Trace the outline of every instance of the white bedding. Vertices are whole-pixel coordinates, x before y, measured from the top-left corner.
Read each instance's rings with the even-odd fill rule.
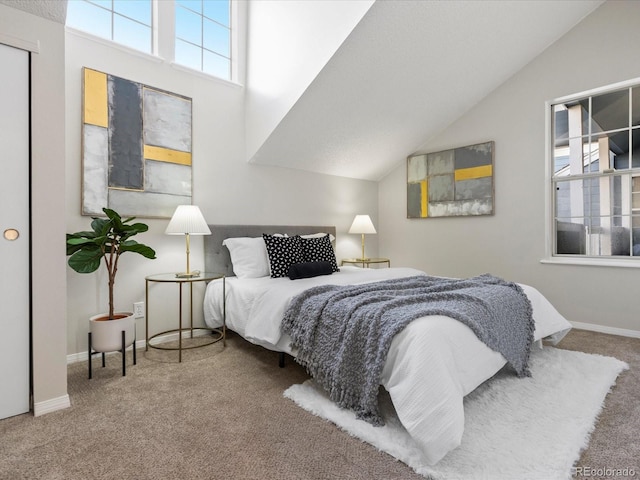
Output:
[[[488,348],[463,324],[446,316],[429,316],[415,320],[396,336],[391,345],[382,375],[381,384],[388,390],[398,415],[404,426],[424,452],[427,459],[434,464],[460,444],[464,427],[463,397],[497,372],[506,362],[502,355]],[[293,281],[287,278],[272,278],[268,277],[239,279],[232,277],[226,279],[226,326],[251,342],[273,350],[292,353],[289,337],[280,333],[280,323],[287,306],[293,297],[308,288],[324,284],[346,285],[414,275],[424,275],[422,271],[409,268],[363,269],[356,267],[341,267],[341,271],[331,275]],[[549,337],[556,344],[572,327],[537,290],[527,285],[521,285],[532,303],[534,319],[536,323],[535,340]],[[222,321],[222,281],[215,281],[208,284],[204,304],[205,321],[209,327],[219,327]]]

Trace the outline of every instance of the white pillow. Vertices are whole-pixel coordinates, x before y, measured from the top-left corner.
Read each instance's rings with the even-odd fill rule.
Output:
[[[249,237],[239,237],[237,238],[228,238],[223,241],[223,245],[227,247],[230,253],[234,272],[238,278],[256,278],[270,276],[269,263],[265,242],[262,237],[251,238]]]
[[[316,234],[311,234],[301,235],[302,238],[319,238],[323,237],[328,234],[326,233],[314,233]],[[329,234],[331,243],[332,242],[335,241],[335,236],[331,234]]]

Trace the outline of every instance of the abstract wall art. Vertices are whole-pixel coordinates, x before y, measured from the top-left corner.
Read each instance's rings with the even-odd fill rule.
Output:
[[[170,218],[178,205],[192,203],[192,100],[186,97],[87,68],[83,68],[83,140],[82,151],[83,169],[82,192],[82,215],[103,215],[102,208],[107,207],[116,210],[124,216],[156,217]]]
[[[494,211],[494,193],[493,170],[494,141],[439,152],[413,155],[407,158],[407,218],[422,218],[479,215],[492,215]]]

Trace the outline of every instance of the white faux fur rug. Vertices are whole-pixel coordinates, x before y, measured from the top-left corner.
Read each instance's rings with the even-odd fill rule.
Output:
[[[587,445],[605,398],[620,373],[629,367],[626,363],[610,357],[546,347],[542,350],[536,349],[531,358],[532,377],[523,379],[500,372],[465,398],[465,431],[461,445],[434,466],[429,466],[423,459],[419,450],[399,421],[387,393],[381,396],[381,408],[387,424],[383,427],[376,427],[355,418],[354,413],[339,408],[310,380],[287,389],[283,394],[306,410],[332,422],[350,434],[389,454],[413,468],[417,473],[436,480],[540,480],[570,479],[574,462],[578,460],[580,453]]]

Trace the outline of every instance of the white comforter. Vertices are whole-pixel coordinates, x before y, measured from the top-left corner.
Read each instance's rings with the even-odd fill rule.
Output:
[[[421,447],[430,463],[434,464],[460,444],[464,427],[463,397],[497,372],[506,362],[502,355],[488,348],[463,324],[446,316],[429,316],[415,320],[396,336],[391,345],[382,375],[381,384],[388,390],[399,418],[416,443]],[[286,278],[226,279],[226,325],[251,342],[273,350],[292,353],[289,337],[280,333],[280,323],[286,308],[293,297],[308,288],[324,284],[355,284],[414,275],[424,275],[422,271],[409,268],[365,269],[354,267],[341,267],[341,271],[331,275],[293,281]],[[529,286],[521,285],[531,301],[536,324],[535,341],[549,336],[555,344],[567,333],[571,326],[537,290]],[[209,283],[205,296],[204,309],[206,324],[211,327],[221,326],[222,317],[222,281]]]

